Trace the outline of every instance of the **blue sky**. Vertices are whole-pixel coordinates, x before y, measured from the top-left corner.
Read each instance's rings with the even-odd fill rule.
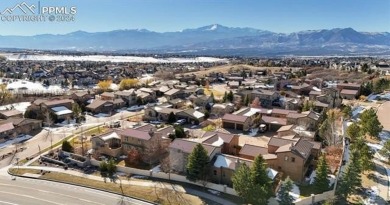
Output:
[[[121,29],[131,29],[144,28],[149,30],[162,32],[169,31],[177,31],[187,28],[194,28],[216,23],[233,27],[250,27],[277,32],[283,32],[287,33],[296,31],[318,29],[341,28],[350,27],[359,31],[390,32],[390,0],[266,0],[146,0],[40,0],[42,5],[65,6],[77,6],[76,20],[71,23],[48,22],[34,23],[0,22],[0,35],[29,35],[49,33],[56,34],[68,33],[73,31],[82,30],[91,32]],[[0,4],[0,13],[6,8],[22,2],[24,0],[2,0]],[[39,0],[25,0],[29,3],[36,4]]]

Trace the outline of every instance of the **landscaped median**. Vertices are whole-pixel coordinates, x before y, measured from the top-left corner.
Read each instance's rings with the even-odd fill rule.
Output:
[[[117,180],[114,182],[106,182],[98,180],[90,179],[83,177],[64,173],[49,171],[51,172],[44,172],[43,175],[39,169],[29,169],[24,167],[22,168],[11,168],[7,171],[12,175],[22,177],[27,177],[58,182],[91,188],[110,192],[135,198],[160,204],[180,205],[185,204],[203,204],[202,200],[198,197],[181,192],[177,191],[167,188],[160,188],[166,186],[162,184],[157,184],[157,182],[155,186],[140,186],[132,185],[126,180]]]

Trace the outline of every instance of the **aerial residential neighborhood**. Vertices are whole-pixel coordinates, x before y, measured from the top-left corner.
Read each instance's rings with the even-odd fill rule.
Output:
[[[83,204],[108,205],[115,204],[166,205],[390,205],[390,35],[389,24],[390,4],[386,1],[290,1],[286,0],[264,1],[203,1],[136,1],[132,0],[102,1],[26,1],[22,2],[4,1],[0,5],[0,205],[48,205]]]

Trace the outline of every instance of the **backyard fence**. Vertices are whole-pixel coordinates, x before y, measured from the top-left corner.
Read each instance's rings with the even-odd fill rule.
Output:
[[[157,178],[160,179],[169,180],[186,183],[195,185],[218,191],[224,193],[236,196],[238,196],[234,189],[231,188],[226,186],[227,185],[222,185],[209,182],[205,183],[193,182],[188,180],[185,176],[172,173],[156,172],[151,171],[149,170],[145,170],[133,168],[129,167],[117,166],[117,170],[118,172],[122,172],[127,174],[131,174],[144,176]],[[95,166],[99,166],[100,162],[100,161],[93,159],[91,159],[91,165]]]

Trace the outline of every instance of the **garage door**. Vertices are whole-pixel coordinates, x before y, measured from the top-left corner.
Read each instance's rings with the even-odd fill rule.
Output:
[[[234,123],[224,122],[223,123],[223,128],[234,129],[235,125],[234,127]]]

